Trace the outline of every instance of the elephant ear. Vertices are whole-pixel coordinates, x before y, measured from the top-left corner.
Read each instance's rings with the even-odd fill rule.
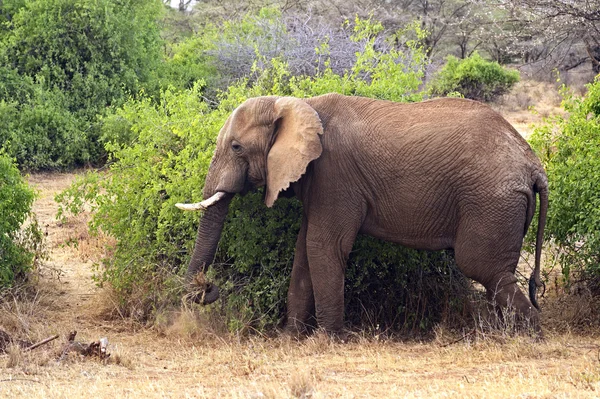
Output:
[[[267,180],[265,202],[269,208],[273,205],[280,191],[287,189],[291,183],[297,181],[304,174],[309,163],[319,157],[323,151],[319,135],[323,135],[323,127],[317,112],[303,100],[291,97],[283,97],[276,100],[274,107],[276,129],[274,142],[267,156]]]

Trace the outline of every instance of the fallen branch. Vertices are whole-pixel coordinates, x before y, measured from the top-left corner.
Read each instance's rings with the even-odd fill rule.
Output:
[[[60,336],[58,335],[54,335],[54,336],[47,338],[39,342],[29,346],[25,348],[25,351],[30,351],[36,348],[54,340],[58,338]]]

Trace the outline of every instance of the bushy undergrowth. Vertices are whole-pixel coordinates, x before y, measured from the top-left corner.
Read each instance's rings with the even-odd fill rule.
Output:
[[[515,83],[519,81],[519,72],[505,68],[496,62],[488,61],[484,59],[476,52],[474,54],[464,59],[459,59],[453,56],[447,56],[446,63],[437,73],[429,84],[429,92],[435,96],[445,96],[454,93],[459,93],[466,98],[481,101],[490,101],[503,94],[511,88]]]
[[[575,97],[566,92],[563,107],[569,113],[567,117],[557,116],[548,119],[545,124],[535,129],[531,142],[544,164],[549,178],[550,202],[546,234],[556,248],[555,254],[562,267],[563,273],[568,282],[572,276],[591,278],[592,287],[600,295],[600,109],[600,77],[596,77],[594,83],[588,85],[588,93],[582,98]]]
[[[104,115],[110,107],[121,105],[128,97],[141,89],[156,90],[157,80],[154,75],[161,58],[158,18],[162,6],[160,1],[112,0],[86,0],[75,2],[68,0],[33,0],[0,2],[0,14],[5,18],[0,31],[0,147],[17,160],[19,166],[29,169],[42,169],[70,167],[90,162],[98,164],[104,160],[105,153],[98,139],[99,130],[97,122],[98,115]]]
[[[218,132],[231,111],[247,98],[262,95],[289,95],[305,97],[334,92],[401,101],[415,101],[423,98],[419,91],[426,63],[423,51],[415,42],[402,41],[402,34],[394,39],[404,44],[401,51],[388,46],[384,52],[376,48],[382,29],[381,24],[357,19],[352,37],[361,46],[353,66],[340,74],[327,67],[314,76],[294,76],[285,62],[276,58],[252,80],[242,80],[220,95],[218,105],[202,101],[200,85],[186,91],[164,90],[159,105],[148,99],[130,101],[103,123],[111,165],[109,173],[90,174],[59,196],[64,211],[76,212],[86,200],[91,201],[95,214],[92,225],[117,238],[118,242],[114,256],[99,266],[97,280],[112,285],[120,295],[124,313],[143,302],[147,317],[158,307],[178,301],[181,293],[181,276],[187,267],[197,228],[198,214],[183,213],[174,207],[174,203],[199,199]],[[221,304],[232,330],[248,328],[263,330],[277,326],[282,320],[301,208],[297,200],[280,199],[271,210],[264,207],[261,192],[235,198],[231,205],[215,264],[209,276],[223,289]],[[363,237],[358,240],[349,262],[346,285],[347,317],[352,323],[369,322],[376,325],[419,329],[429,327],[453,304],[447,297],[457,298],[463,282],[456,284],[457,271],[449,254],[410,251],[398,246]],[[419,33],[417,26],[408,28]]]
[[[49,91],[44,89],[38,84],[32,84],[30,93],[24,101],[14,101],[9,98],[0,98],[0,147],[9,154],[16,159],[18,165],[22,168],[30,170],[39,169],[52,169],[84,164],[90,160],[90,149],[85,129],[85,123],[68,110],[64,94],[58,90]]]
[[[34,198],[34,194],[22,177],[13,160],[0,151],[0,215],[3,215],[0,219],[0,289],[9,287],[16,283],[24,281],[35,264],[35,257],[40,251],[42,239],[42,235],[37,223],[33,221],[24,227],[24,223],[31,215],[31,208]]]

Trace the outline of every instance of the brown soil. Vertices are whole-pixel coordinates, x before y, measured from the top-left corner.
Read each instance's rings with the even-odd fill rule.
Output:
[[[92,279],[94,261],[97,256],[85,256],[84,250],[94,238],[89,236],[86,223],[88,215],[84,214],[65,223],[59,222],[56,218],[58,205],[54,199],[55,195],[68,188],[76,176],[75,174],[41,173],[29,176],[29,184],[37,190],[38,198],[34,204],[33,209],[46,236],[48,259],[45,263],[45,267],[51,272],[58,273],[57,279],[48,281],[54,291],[52,298],[55,303],[55,310],[53,317],[57,322],[71,324],[81,319],[82,309],[89,313],[90,301],[99,291]]]

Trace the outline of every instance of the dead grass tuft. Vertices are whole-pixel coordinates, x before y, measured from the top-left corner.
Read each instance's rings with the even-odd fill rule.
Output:
[[[45,348],[36,349],[32,351],[27,350],[17,343],[12,343],[6,348],[6,352],[0,359],[5,358],[5,363],[4,368],[11,369],[29,374],[39,374],[44,368],[49,366],[56,358],[56,345],[50,345]]]
[[[311,372],[305,371],[300,371],[292,375],[288,383],[289,388],[292,397],[296,398],[303,399],[311,398],[316,391],[317,391],[314,377]]]
[[[319,330],[305,339],[302,343],[302,347],[305,351],[316,354],[322,354],[328,352],[335,347],[336,343],[334,339],[321,330]]]
[[[563,286],[556,287],[548,293],[548,299],[545,304],[543,315],[547,325],[551,325],[554,331],[561,333],[567,333],[576,332],[580,334],[589,334],[594,332],[600,325],[600,297],[593,295],[587,287],[583,284],[574,286],[568,289]]]
[[[47,332],[43,324],[45,316],[44,311],[46,306],[51,304],[50,293],[45,288],[43,284],[39,284],[36,286],[26,285],[18,287],[5,291],[0,299],[0,327],[7,332],[15,339],[26,341],[34,342],[44,336]]]
[[[217,313],[195,307],[182,306],[182,309],[172,309],[166,310],[156,313],[153,325],[153,329],[163,336],[190,342],[220,340],[228,335],[227,328],[223,319]]]
[[[14,368],[23,364],[24,354],[23,349],[19,345],[15,344],[10,344],[6,349],[7,360],[5,367],[8,368]]]
[[[120,346],[115,346],[111,351],[111,356],[109,359],[109,363],[113,363],[116,365],[122,366],[130,370],[134,370],[139,362],[131,351]]]

